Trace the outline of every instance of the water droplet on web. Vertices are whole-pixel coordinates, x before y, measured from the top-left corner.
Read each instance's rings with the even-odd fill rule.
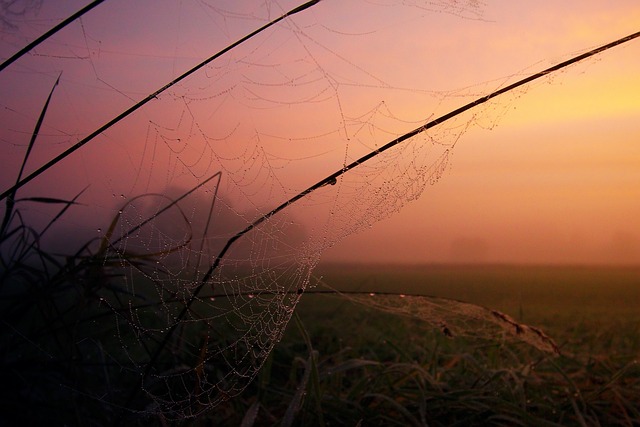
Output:
[[[102,231],[101,227],[100,229],[99,227],[97,230],[98,233],[101,233]]]

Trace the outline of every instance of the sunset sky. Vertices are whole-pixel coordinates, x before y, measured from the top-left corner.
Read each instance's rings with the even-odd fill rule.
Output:
[[[398,136],[479,97],[578,54],[640,30],[640,4],[636,0],[541,2],[473,1],[326,0],[287,19],[209,64],[24,187],[24,194],[71,198],[88,185],[83,207],[72,214],[66,227],[86,236],[107,225],[121,202],[138,194],[189,188],[218,171],[223,171],[219,196],[246,224],[339,168]],[[499,98],[427,133],[369,168],[368,164],[318,192],[286,216],[302,226],[296,233],[335,241],[322,257],[322,261],[423,263],[640,264],[640,38]],[[140,1],[108,0],[0,73],[2,192],[13,185],[32,130],[49,91],[62,71],[38,142],[26,168],[29,173],[135,103],[197,63],[301,2],[289,1]],[[4,59],[88,2],[45,0],[39,8],[27,10],[24,16],[6,16],[0,43],[0,56]],[[432,165],[440,156],[438,150],[451,150],[437,183],[428,183],[416,201],[402,192],[394,206],[378,216],[378,195],[411,187],[419,179],[401,171]],[[47,213],[43,207],[32,206],[30,215],[42,222]]]

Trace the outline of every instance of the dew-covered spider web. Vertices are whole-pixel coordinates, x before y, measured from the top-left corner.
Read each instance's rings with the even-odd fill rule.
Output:
[[[560,354],[560,350],[555,341],[539,328],[521,323],[505,313],[479,305],[453,299],[426,295],[414,295],[401,293],[377,292],[347,292],[336,289],[317,277],[313,280],[319,284],[321,289],[326,289],[354,303],[379,311],[414,319],[441,331],[443,335],[450,338],[485,339],[489,337],[500,342],[511,342],[516,341],[528,344],[535,348],[551,354]]]
[[[518,98],[538,83],[526,84],[380,151],[386,144],[448,112],[551,65],[540,62],[521,71],[478,79],[484,83],[446,88],[418,79],[413,67],[447,67],[436,58],[409,64],[395,60],[394,31],[416,31],[436,22],[484,23],[484,3],[477,1],[362,1],[354,2],[321,2],[282,20],[152,97],[145,105],[103,131],[16,190],[10,223],[3,231],[3,347],[16,349],[4,355],[6,363],[41,364],[43,372],[25,370],[8,381],[28,383],[37,376],[47,384],[26,398],[36,402],[44,401],[50,388],[84,403],[79,411],[102,411],[106,419],[126,418],[135,414],[160,414],[168,418],[193,417],[242,392],[280,339],[298,301],[310,286],[312,273],[326,249],[398,212],[448,173],[455,146],[471,128],[493,128]],[[2,191],[24,178],[190,68],[300,4],[287,1],[139,1],[110,0],[77,19],[1,72],[2,158]],[[30,2],[31,9],[3,16],[2,57],[6,58],[84,5],[74,1],[54,9],[47,3]],[[424,301],[406,298],[412,302],[392,309],[455,318],[460,305],[444,303],[430,310]],[[496,328],[516,328],[510,320],[494,313],[496,320],[485,331],[467,323],[477,333],[493,334]],[[551,348],[545,335],[527,329],[528,343],[545,351]],[[30,138],[52,88],[51,100],[34,144]],[[420,54],[429,57],[429,43],[420,43]],[[33,305],[32,295],[48,295]],[[19,175],[26,152],[29,160]]]

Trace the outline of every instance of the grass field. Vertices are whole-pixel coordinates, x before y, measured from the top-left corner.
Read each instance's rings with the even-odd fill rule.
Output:
[[[324,266],[317,270],[323,281],[340,290],[431,295],[461,300],[496,309],[524,323],[542,328],[559,346],[561,355],[548,354],[518,341],[507,341],[496,335],[450,338],[427,322],[403,316],[380,312],[337,296],[306,294],[296,310],[299,317],[292,320],[282,342],[277,346],[258,378],[245,393],[192,424],[197,425],[380,425],[579,425],[640,425],[640,293],[640,268],[588,267],[448,266],[342,266]],[[466,323],[469,332],[484,326]]]

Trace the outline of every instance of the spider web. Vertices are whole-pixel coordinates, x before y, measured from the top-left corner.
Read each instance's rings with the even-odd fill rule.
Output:
[[[34,241],[68,257],[57,280],[75,290],[74,297],[55,301],[66,320],[56,324],[47,313],[27,325],[11,324],[19,332],[3,343],[49,359],[68,360],[69,375],[54,380],[70,393],[123,418],[133,413],[158,414],[171,418],[193,417],[239,394],[254,377],[281,336],[324,250],[394,214],[447,174],[455,145],[471,127],[492,128],[529,85],[412,138],[352,169],[272,215],[264,216],[312,185],[448,109],[514,81],[520,74],[453,91],[434,91],[389,80],[340,50],[342,41],[364,48],[366,39],[380,29],[387,9],[401,10],[405,19],[482,19],[483,3],[476,1],[387,1],[358,3],[373,14],[373,23],[350,29],[342,22],[319,21],[313,11],[282,21],[275,29],[249,41],[163,93],[139,112],[104,132],[87,147],[48,171],[24,190],[24,194],[67,198],[89,185],[73,208],[68,210],[43,239],[31,234],[2,243],[17,248],[13,253],[28,253]],[[69,26],[66,32],[47,41],[2,76],[6,87],[21,87],[25,96],[3,99],[2,123],[11,124],[1,141],[7,156],[21,156],[41,105],[28,99],[40,99],[63,69],[62,79],[54,95],[61,100],[48,114],[29,165],[42,164],[127,107],[202,58],[289,9],[279,2],[222,3],[202,0],[191,5],[167,2],[128,9],[123,2],[113,1]],[[113,34],[99,24],[102,17],[123,19],[123,28],[134,28],[145,8],[164,8],[180,18],[170,22],[182,31],[161,33],[164,23],[155,23],[126,44],[128,34]],[[393,311],[417,311],[424,318],[455,317],[460,307],[413,299]],[[23,223],[44,224],[52,215],[50,210],[26,201],[21,204]],[[189,26],[208,25],[212,42],[202,46],[190,38]],[[498,315],[492,326],[475,332],[490,334],[515,325]],[[541,335],[528,330],[528,343],[546,351],[550,344]],[[18,167],[8,166],[2,173],[3,182],[14,182]],[[408,112],[401,108],[409,101],[427,106],[422,112]],[[4,280],[15,289],[29,281],[16,275]],[[19,338],[51,336],[68,329],[63,342],[45,338]],[[154,74],[137,66],[144,61],[157,70]],[[173,46],[141,51],[150,39],[153,46]],[[51,24],[46,20],[30,22],[34,28]],[[35,256],[44,269],[50,263]]]

